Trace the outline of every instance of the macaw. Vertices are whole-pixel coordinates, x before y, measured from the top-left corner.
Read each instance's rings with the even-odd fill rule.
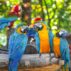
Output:
[[[63,65],[64,71],[66,70],[67,71],[69,71],[70,63],[70,54],[69,45],[66,39],[65,38],[67,32],[65,33],[66,32],[62,33],[63,32],[59,33],[58,32],[57,37],[53,37],[53,50],[55,54],[56,57],[60,57],[63,61],[64,59],[64,67]]]
[[[17,17],[12,17],[6,18],[2,17],[4,18],[0,18],[0,30],[5,29],[3,28],[7,27],[11,28],[13,25],[15,20],[17,20]]]
[[[9,66],[9,71],[17,71],[20,60],[22,56],[23,55],[27,45],[28,38],[26,34],[22,33],[19,33],[17,30],[13,33],[12,34],[9,39],[9,47],[8,45],[9,53],[9,65],[8,68]],[[17,27],[17,29],[18,29],[18,28]]]
[[[42,18],[38,17],[39,18],[35,18],[34,21],[35,22],[34,27],[37,31],[38,36],[39,40],[38,38],[39,42],[38,42],[40,47],[39,52],[42,53],[48,53],[52,52],[53,41],[52,43],[53,39],[54,36],[51,31],[48,30],[47,25],[43,23]],[[37,41],[36,42],[37,44]]]

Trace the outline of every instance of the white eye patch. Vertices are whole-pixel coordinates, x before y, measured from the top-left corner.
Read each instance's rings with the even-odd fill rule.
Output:
[[[22,26],[21,29],[21,31],[23,31],[27,28],[29,27],[27,26]]]
[[[41,23],[37,23],[34,25],[40,28],[42,27],[42,24]]]
[[[62,35],[63,33],[64,32],[59,32],[59,35]]]

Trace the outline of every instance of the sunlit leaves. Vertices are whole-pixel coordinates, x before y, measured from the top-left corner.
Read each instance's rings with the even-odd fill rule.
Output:
[[[48,20],[48,16],[46,14],[45,19]]]
[[[64,0],[56,0],[57,7],[59,8],[59,9],[63,7]]]
[[[50,7],[52,4],[52,0],[45,0],[47,5],[48,6]],[[44,1],[44,0],[43,0],[43,1]]]
[[[14,4],[20,3],[20,0],[8,0],[12,3],[10,4],[16,5]]]
[[[0,31],[0,46],[6,46],[7,42],[6,30],[7,29],[2,29],[4,30]]]
[[[8,1],[6,1],[7,6],[10,6],[10,2]]]
[[[7,42],[7,39],[6,34],[0,34],[0,45],[6,46]]]
[[[45,15],[44,20],[48,22],[49,19],[50,19],[50,23],[47,23],[50,24],[51,27],[55,25],[57,26],[58,23],[58,18],[60,18],[61,17],[62,18],[62,16],[60,16],[61,12],[63,12],[63,11],[61,11],[59,12],[60,9],[62,9],[63,6],[63,3],[64,1],[59,1],[59,2],[57,1],[48,0],[47,2],[46,0],[42,0],[43,3],[42,3],[42,6],[40,6],[40,3],[39,3],[36,5],[34,3],[32,4],[33,6],[32,6],[32,10],[36,11],[38,17],[38,12],[40,16],[42,13],[41,11],[42,11],[42,8],[43,8],[43,13],[44,13],[44,15]],[[36,13],[32,12],[33,14],[32,14],[32,18],[36,16],[34,15]],[[45,2],[46,2],[46,5],[45,5]],[[58,5],[59,5],[59,6]],[[60,13],[60,14],[59,13]],[[63,13],[64,14],[64,13]]]
[[[55,10],[56,6],[55,4],[54,4],[52,4],[52,8],[54,8]]]
[[[31,19],[35,18],[35,17],[40,16],[41,17],[44,18],[44,21],[48,22],[48,24],[50,24],[52,28],[52,26],[57,26],[57,29],[64,28],[65,29],[65,27],[64,26],[68,26],[67,24],[71,23],[70,20],[71,20],[70,18],[70,15],[71,15],[71,1],[70,0],[42,0],[42,1],[39,1],[39,0],[31,0],[31,8],[32,10],[31,10]],[[9,0],[6,2],[8,7],[9,6],[9,1],[12,4],[10,6],[15,4],[20,3],[20,0],[16,0],[14,1],[14,0]],[[45,15],[42,17],[42,15]],[[61,26],[58,28],[58,26]],[[16,22],[17,24],[18,22]],[[5,9],[4,7],[3,8]],[[41,5],[41,4],[43,4]],[[42,2],[42,3],[41,3]],[[49,22],[48,21],[49,21]],[[66,28],[67,29],[67,28]],[[69,30],[69,29],[68,30]]]
[[[48,8],[48,11],[49,13],[53,11],[52,8]]]
[[[4,15],[2,14],[5,13],[7,11],[7,7],[6,2],[2,1],[0,1],[0,15]]]
[[[54,15],[54,12],[52,11],[50,14],[50,18],[49,16],[50,20]]]
[[[31,5],[32,9],[35,10],[36,6],[37,5]]]

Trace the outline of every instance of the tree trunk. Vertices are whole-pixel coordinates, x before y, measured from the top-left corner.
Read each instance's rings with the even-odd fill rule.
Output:
[[[22,21],[26,22],[28,26],[30,23],[31,25],[31,0],[23,0],[22,9]],[[25,18],[25,17],[27,17],[26,21]]]

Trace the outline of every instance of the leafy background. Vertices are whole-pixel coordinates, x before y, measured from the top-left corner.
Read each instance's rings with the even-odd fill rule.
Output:
[[[29,0],[0,0],[0,18],[4,16],[5,17],[9,17],[8,14],[11,9],[15,4],[19,3],[22,8],[23,3],[24,5],[26,1],[27,2],[30,4],[31,12],[29,10],[30,14],[29,12],[31,19],[31,23],[33,23],[33,18],[37,17],[38,16],[42,17],[45,24],[47,24],[48,28],[52,30],[54,34],[58,31],[62,29],[63,29],[69,32],[70,34],[71,30],[71,0],[30,0],[30,2],[27,1]],[[7,33],[6,29],[4,29],[0,31],[0,46],[5,45],[6,45],[7,41],[6,38],[7,40],[6,31]],[[18,25],[21,21],[21,19],[17,19],[19,20],[15,21],[15,26]],[[26,24],[28,23],[24,21],[26,20],[24,20],[22,21]],[[25,11],[23,12],[22,13],[23,16],[24,12],[27,12]],[[20,17],[23,18],[24,19],[24,17]]]

